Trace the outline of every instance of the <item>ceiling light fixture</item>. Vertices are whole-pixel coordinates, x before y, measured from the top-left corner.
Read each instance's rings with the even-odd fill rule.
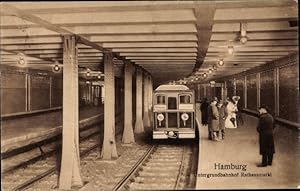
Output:
[[[205,74],[204,72],[203,77],[206,78],[207,76],[206,72]]]
[[[223,66],[224,64],[224,63],[223,59],[220,59],[218,63],[219,66]]]
[[[213,70],[217,71],[215,70],[217,70],[217,66],[215,65],[213,65]]]
[[[211,68],[208,70],[209,75],[210,74],[213,72]]]
[[[232,55],[234,51],[234,47],[232,46],[228,46],[228,52],[231,56]]]
[[[27,65],[27,61],[24,54],[22,53],[18,53],[18,58],[17,63],[22,66],[23,66],[23,67]]]
[[[91,76],[90,69],[88,67],[86,70],[86,75],[87,77]]]
[[[240,23],[240,32],[241,32],[240,37],[240,41],[243,45],[244,44],[246,43],[248,39],[247,38],[247,27],[246,23]]]

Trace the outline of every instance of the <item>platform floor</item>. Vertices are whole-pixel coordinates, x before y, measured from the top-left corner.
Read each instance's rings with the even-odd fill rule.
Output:
[[[272,166],[261,168],[255,166],[261,162],[261,155],[259,155],[258,133],[256,131],[256,125],[259,118],[244,114],[243,117],[245,123],[236,129],[226,129],[226,136],[224,141],[212,141],[208,140],[208,131],[207,126],[201,126],[200,130],[199,158],[198,165],[197,182],[196,189],[228,189],[232,188],[235,189],[239,188],[243,189],[272,188],[299,188],[300,184],[300,153],[299,136],[298,131],[279,126],[276,128],[274,136],[275,140],[275,154]],[[225,169],[219,169],[218,165],[232,165],[244,165],[247,170]],[[259,174],[259,176],[242,176],[242,173],[246,174]],[[219,177],[212,177],[208,178],[207,174],[218,174]],[[201,115],[198,109],[198,120]],[[236,175],[232,177],[224,177],[229,176]]]
[[[38,114],[32,116],[28,116],[20,117],[16,119],[11,119],[5,120],[1,122],[1,146],[2,152],[9,149],[11,148],[6,148],[7,146],[16,142],[20,142],[20,144],[27,139],[34,138],[38,136],[43,135],[47,136],[47,134],[52,133],[62,126],[62,110],[58,111],[54,111],[46,113]],[[79,113],[79,117],[80,121],[96,116],[103,113],[103,107],[85,107],[80,109]]]

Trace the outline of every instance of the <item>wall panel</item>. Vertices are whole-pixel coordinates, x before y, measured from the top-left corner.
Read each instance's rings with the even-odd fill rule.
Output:
[[[1,73],[1,114],[8,114],[20,112],[25,112],[26,110],[26,91],[25,84],[26,86],[26,81],[25,72],[24,74],[18,73]]]
[[[62,91],[63,83],[62,78],[61,76],[57,76],[52,78],[52,84],[51,97],[51,101],[52,107],[58,107],[62,106],[63,90]]]
[[[268,106],[270,110],[269,112],[274,116],[275,114],[275,98],[274,75],[274,70],[268,70],[270,71],[265,71],[260,74],[260,103],[261,105],[264,104]]]
[[[247,89],[247,108],[253,110],[257,110],[257,81],[256,74],[252,74],[252,75],[247,76],[247,83],[246,81]]]
[[[244,108],[244,95],[245,97],[244,90],[244,78],[237,78],[236,81],[236,95],[241,97],[240,98],[240,99],[238,103],[238,107],[240,108]]]
[[[50,80],[49,76],[45,76],[31,75],[30,80],[30,109],[31,111],[45,109],[49,109],[50,107]]]
[[[227,93],[227,97],[231,98],[234,94],[234,79],[231,79],[226,81]]]
[[[300,111],[299,102],[299,98],[300,100],[299,93],[299,67],[296,63],[292,65],[286,66],[279,69],[279,115],[281,118],[289,120],[295,122],[300,122],[299,119],[299,109]]]

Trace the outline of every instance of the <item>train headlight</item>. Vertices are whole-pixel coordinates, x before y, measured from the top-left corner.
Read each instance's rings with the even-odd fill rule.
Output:
[[[169,131],[168,134],[170,136],[174,136],[174,132],[173,131]]]
[[[181,119],[184,121],[188,120],[189,118],[188,114],[186,113],[184,113],[181,115]]]
[[[164,115],[160,113],[160,114],[157,115],[157,120],[161,122],[162,121],[164,120]]]
[[[184,126],[186,126],[186,122],[189,118],[188,114],[187,113],[183,113],[181,116],[182,121],[183,119]]]
[[[161,113],[157,115],[157,119],[159,122],[159,126],[161,126],[161,122],[164,120],[164,115]]]

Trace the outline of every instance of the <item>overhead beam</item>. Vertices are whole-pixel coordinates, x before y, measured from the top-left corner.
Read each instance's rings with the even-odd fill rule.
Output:
[[[26,44],[50,44],[54,43],[58,44],[63,42],[62,39],[62,37],[58,35],[56,36],[39,37],[35,37],[29,36],[22,38],[16,38],[16,36],[12,36],[11,38],[3,38],[2,34],[0,44],[3,45],[9,45]]]
[[[100,3],[94,2],[85,3],[79,2],[72,2],[72,4],[65,2],[58,2],[54,4],[49,2],[45,2],[41,5],[36,3],[28,2],[22,3],[22,5],[16,3],[14,4],[17,8],[19,6],[33,14],[44,14],[65,13],[79,13],[102,12],[109,12],[130,11],[134,11],[138,10],[140,11],[159,10],[174,10],[192,8],[194,3],[188,1],[182,2],[184,1],[177,1],[173,2],[167,1],[136,1],[130,2],[122,1],[117,4],[114,2],[105,1]]]
[[[240,42],[235,43],[237,44],[237,45],[245,47],[258,46],[298,46],[298,40],[250,40],[245,44],[242,45]],[[228,47],[228,41],[210,41],[209,47]]]
[[[287,52],[283,52],[283,51],[281,52],[236,52],[235,51],[234,56],[263,56],[261,55],[266,56],[274,56],[272,55],[278,56],[282,56],[290,54]],[[228,55],[227,51],[226,53],[222,52],[209,52],[208,51],[207,56],[230,56],[232,55]]]
[[[120,52],[120,53],[124,52],[128,53],[129,52],[197,52],[197,49],[195,48],[121,48],[123,49],[119,48],[114,48],[113,51]]]
[[[84,37],[73,33],[70,31],[60,27],[58,27],[50,22],[46,20],[21,10],[7,3],[2,3],[2,8],[0,11],[1,15],[3,12],[8,14],[17,16],[18,17],[26,20],[40,25],[47,29],[58,33],[62,35],[74,35],[76,38],[78,43],[82,43],[86,45],[90,46],[95,49],[99,50],[104,51],[103,47],[98,44],[94,43],[93,43]]]
[[[195,56],[198,54],[194,53],[120,53],[121,56],[134,56],[136,57],[141,56],[145,57],[148,56],[146,57],[159,56],[178,56],[176,57],[183,56]]]
[[[159,64],[161,65],[168,64],[172,64],[176,65],[174,64],[183,65],[194,65],[195,63],[195,61],[136,61],[136,64],[143,65],[145,64],[146,66],[146,64],[151,65]]]
[[[48,62],[52,62],[55,60],[48,58],[50,59],[46,58],[41,58],[38,56],[26,54],[26,51],[25,53],[23,52],[22,52],[26,57],[30,57],[38,59],[44,61]],[[17,55],[21,52],[12,50],[7,50],[3,48],[0,46],[0,48],[1,52],[5,52],[10,53],[16,55]]]
[[[103,47],[110,48],[153,48],[174,47],[197,47],[197,43],[195,42],[133,42],[131,43],[103,43]]]
[[[145,24],[159,22],[169,22],[180,21],[191,22],[195,21],[192,10],[187,9],[183,10],[176,10],[176,15],[173,10],[162,10],[138,11],[140,10],[132,11],[125,11],[121,14],[118,12],[96,12],[80,13],[76,13],[68,14],[71,16],[67,17],[65,13],[55,14],[57,13],[47,14],[39,14],[40,17],[45,20],[54,24],[54,25],[59,24],[66,24],[64,23],[73,24],[77,24],[88,23],[92,25],[97,23],[108,24],[115,23],[113,24],[125,23],[129,24],[136,23],[143,23]]]
[[[245,8],[241,8],[235,9],[237,8],[227,9],[217,9],[214,18],[215,23],[220,22],[225,22],[250,21],[254,22],[257,21],[262,21],[266,20],[271,21],[280,21],[284,20],[297,19],[298,17],[298,11],[297,6],[292,6],[288,7],[275,7]]]
[[[136,60],[167,60],[165,59],[170,60],[196,60],[196,57],[175,57],[177,56],[171,57],[162,57],[164,56],[160,57],[135,57],[130,56],[126,57],[127,59]]]
[[[171,42],[193,42],[197,41],[197,38],[195,34],[171,34],[173,35],[165,34],[143,34],[139,35],[135,34],[136,35],[92,35],[89,39],[93,42],[101,42],[105,43],[110,42]]]
[[[194,13],[195,17],[197,20],[196,24],[197,28],[198,47],[197,52],[197,61],[195,66],[194,71],[199,68],[202,64],[204,59],[205,58],[208,47],[212,32],[213,20],[214,15],[216,10],[216,3],[212,1],[213,2],[195,2],[195,6]]]
[[[288,52],[296,51],[298,50],[298,46],[286,46],[280,47],[273,46],[275,47],[238,47],[233,50],[236,52],[273,52],[271,51]],[[228,51],[227,48],[223,48],[209,47],[208,50],[210,52],[221,52]]]
[[[283,32],[259,32],[247,33],[247,38],[248,36],[249,40],[266,40],[285,39],[298,39],[298,32],[294,31],[285,31]],[[213,33],[211,39],[212,41],[229,40],[235,40],[240,36],[236,33]]]
[[[130,34],[161,34],[159,33],[166,34],[172,34],[181,33],[186,34],[191,33],[195,33],[197,32],[194,23],[182,24],[154,24],[150,23],[152,24],[130,25],[108,25],[94,26],[93,24],[86,26],[85,26],[63,27],[65,28],[72,32],[76,34],[99,35],[104,35],[109,34],[113,35]]]
[[[293,30],[293,31],[298,29],[298,27],[290,27],[289,22],[287,21],[272,21],[270,22],[247,22],[247,32],[256,32],[275,31],[284,31]],[[217,23],[213,25],[212,32],[240,32],[240,23]]]

